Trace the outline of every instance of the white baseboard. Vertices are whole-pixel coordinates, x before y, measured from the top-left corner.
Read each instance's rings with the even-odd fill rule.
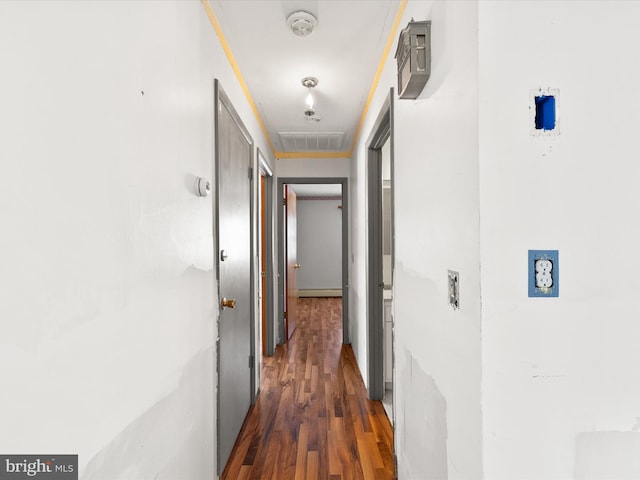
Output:
[[[298,290],[299,297],[342,297],[342,289],[306,289],[304,290]]]

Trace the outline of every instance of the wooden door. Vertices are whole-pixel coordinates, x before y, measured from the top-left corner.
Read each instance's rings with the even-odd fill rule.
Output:
[[[216,81],[216,177],[217,217],[216,227],[217,237],[217,260],[220,308],[218,322],[218,474],[223,470],[251,403],[252,350],[251,344],[251,194],[249,172],[252,160],[253,144],[244,126],[220,86]]]
[[[298,291],[297,286],[297,270],[301,267],[297,262],[297,238],[296,193],[287,185],[285,187],[286,209],[285,223],[286,235],[286,259],[287,263],[286,286],[286,334],[288,340],[291,336],[296,328]]]

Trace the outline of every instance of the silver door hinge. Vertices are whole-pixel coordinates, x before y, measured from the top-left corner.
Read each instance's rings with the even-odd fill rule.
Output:
[[[249,179],[253,179],[253,168],[251,167],[249,167],[248,172]]]
[[[254,368],[255,360],[254,356],[252,355],[250,355],[249,358],[249,368],[252,369]]]

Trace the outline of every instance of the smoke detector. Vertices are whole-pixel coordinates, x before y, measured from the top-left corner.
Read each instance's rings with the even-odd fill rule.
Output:
[[[318,21],[315,16],[307,12],[302,11],[298,11],[289,15],[287,19],[287,24],[288,26],[296,36],[302,37],[306,37],[312,34],[314,29],[318,26]]]

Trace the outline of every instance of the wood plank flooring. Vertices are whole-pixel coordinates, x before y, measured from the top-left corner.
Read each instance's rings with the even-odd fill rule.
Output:
[[[341,298],[307,298],[299,300],[297,329],[287,344],[278,347],[274,356],[263,359],[261,393],[256,403],[250,410],[221,478],[225,480],[271,479],[276,480],[395,480],[392,429],[382,404],[369,400],[351,346],[342,344]]]

